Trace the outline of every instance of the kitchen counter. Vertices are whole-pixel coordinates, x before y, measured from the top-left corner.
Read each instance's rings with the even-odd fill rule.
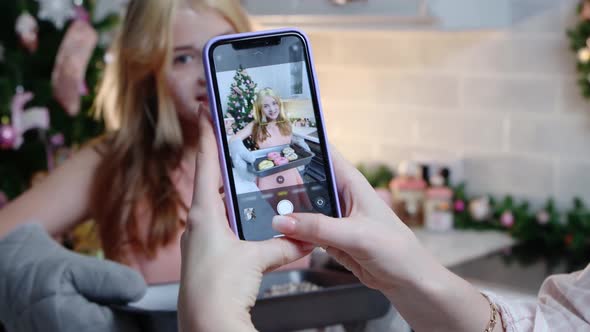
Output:
[[[419,241],[446,267],[450,267],[480,258],[495,252],[512,247],[517,242],[505,233],[497,231],[454,230],[446,232],[435,232],[422,229],[412,229]]]
[[[460,266],[481,260],[494,253],[511,248],[517,242],[504,232],[492,231],[454,230],[446,232],[436,232],[414,228],[413,231],[420,242],[446,267]],[[461,273],[463,271],[454,271],[472,283],[476,288],[484,290],[491,291],[510,299],[534,299],[534,295],[496,282],[484,282],[480,278],[475,279]],[[410,332],[411,329],[393,307],[391,311],[387,317],[369,322],[364,332],[390,331],[403,332]]]
[[[319,144],[319,139],[317,133],[317,128],[309,127],[301,127],[293,126],[293,134],[300,137],[304,138],[306,140]]]

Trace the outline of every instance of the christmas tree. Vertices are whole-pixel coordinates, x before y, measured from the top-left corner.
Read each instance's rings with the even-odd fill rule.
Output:
[[[121,14],[124,0],[12,0],[0,1],[0,206],[29,188],[32,182],[44,176],[65,159],[79,146],[103,132],[103,124],[92,117],[91,110],[95,89],[104,65],[105,52]]]
[[[232,127],[235,133],[244,128],[249,123],[253,121],[253,109],[256,96],[256,91],[257,85],[248,74],[246,70],[241,67],[235,72],[234,81],[231,85],[227,108],[230,116],[234,118],[235,121]],[[246,146],[251,149],[254,148],[253,140],[249,139],[245,141]]]

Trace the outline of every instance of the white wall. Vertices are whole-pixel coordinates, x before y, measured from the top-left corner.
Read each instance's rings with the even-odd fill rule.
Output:
[[[465,158],[465,174],[471,191],[477,193],[510,194],[540,201],[552,195],[567,204],[574,195],[580,195],[590,202],[590,102],[583,100],[575,83],[575,56],[570,50],[565,30],[574,24],[576,0],[513,0],[513,25],[510,29],[494,31],[442,32],[432,31],[350,31],[320,31],[310,33],[315,54],[328,131],[333,143],[354,162],[376,159],[395,166],[400,160],[424,153]]]

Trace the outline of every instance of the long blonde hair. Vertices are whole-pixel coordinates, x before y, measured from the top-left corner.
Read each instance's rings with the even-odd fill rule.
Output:
[[[252,136],[256,142],[262,142],[267,139],[270,135],[267,129],[267,122],[263,110],[263,101],[264,97],[270,97],[278,103],[279,107],[279,115],[277,118],[276,123],[279,128],[281,134],[285,136],[292,134],[292,127],[284,109],[283,103],[280,97],[270,88],[264,88],[258,92],[254,104],[254,125],[252,131]]]
[[[107,257],[125,263],[123,247],[130,246],[134,250],[142,251],[150,257],[154,256],[158,248],[173,242],[183,222],[179,216],[179,206],[186,209],[170,177],[170,172],[179,166],[183,151],[183,137],[178,116],[164,79],[165,73],[171,65],[173,52],[172,37],[173,16],[180,5],[187,4],[195,10],[216,9],[239,33],[250,30],[249,20],[237,0],[133,0],[129,3],[125,19],[109,53],[111,61],[107,63],[95,102],[95,114],[104,119],[108,132],[97,148],[103,157],[94,178],[91,196],[91,213],[98,223],[103,249]],[[140,236],[137,217],[134,210],[140,201],[147,203],[151,220],[147,238]]]

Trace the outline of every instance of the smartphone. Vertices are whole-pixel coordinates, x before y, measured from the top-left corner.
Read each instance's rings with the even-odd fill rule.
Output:
[[[206,74],[211,111],[217,138],[230,226],[240,239],[258,241],[283,236],[272,228],[272,218],[276,215],[287,215],[291,213],[320,213],[334,217],[341,217],[340,208],[321,106],[318,87],[309,40],[304,33],[296,29],[274,30],[221,36],[210,40],[204,49],[203,60]]]

